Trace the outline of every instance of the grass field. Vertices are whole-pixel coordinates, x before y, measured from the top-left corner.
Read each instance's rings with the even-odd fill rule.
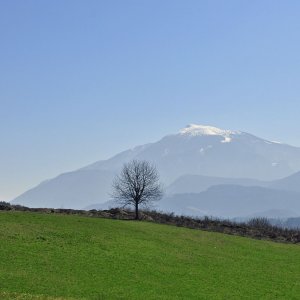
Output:
[[[300,299],[300,246],[262,241],[215,233],[144,222],[124,221],[86,217],[17,212],[0,212],[0,299],[50,299],[223,299]]]

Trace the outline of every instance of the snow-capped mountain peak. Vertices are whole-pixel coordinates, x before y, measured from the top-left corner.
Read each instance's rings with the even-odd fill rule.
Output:
[[[224,137],[223,143],[224,142],[230,142],[231,140],[231,136],[234,135],[241,134],[241,132],[239,131],[226,130],[211,126],[192,124],[190,124],[184,128],[179,131],[180,136],[181,135],[196,136],[220,136]]]

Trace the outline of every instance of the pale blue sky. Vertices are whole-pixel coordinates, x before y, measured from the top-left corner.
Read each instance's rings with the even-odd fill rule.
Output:
[[[205,1],[145,0],[68,1],[64,0],[30,1],[0,0],[0,199],[8,200],[43,180],[63,172],[72,170],[139,144],[155,141],[167,134],[175,132],[190,122],[246,131],[271,140],[277,140],[300,146],[300,1],[262,0],[209,0]]]

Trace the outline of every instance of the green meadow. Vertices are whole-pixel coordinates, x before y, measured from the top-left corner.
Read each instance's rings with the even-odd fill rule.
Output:
[[[0,299],[50,299],[224,299],[300,299],[300,246],[251,239],[240,237],[138,221],[126,221],[87,217],[21,212],[0,212]]]

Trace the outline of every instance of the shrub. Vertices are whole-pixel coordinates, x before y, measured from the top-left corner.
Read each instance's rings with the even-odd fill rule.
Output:
[[[247,222],[248,226],[255,228],[266,229],[272,227],[272,226],[268,219],[266,218],[260,217],[256,217],[258,218],[253,218],[251,219]]]

